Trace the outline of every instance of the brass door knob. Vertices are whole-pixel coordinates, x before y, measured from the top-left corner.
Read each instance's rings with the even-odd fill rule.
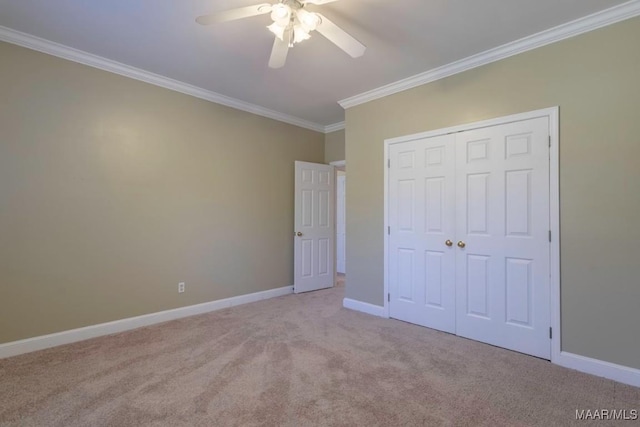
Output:
[[[299,237],[303,236],[303,233],[302,232],[298,232],[295,234]]]
[[[454,243],[450,240],[446,240],[446,243],[445,241],[446,246],[451,247],[453,244]]]
[[[457,246],[461,248],[465,248],[466,247],[466,243],[462,241],[459,241],[457,244]]]

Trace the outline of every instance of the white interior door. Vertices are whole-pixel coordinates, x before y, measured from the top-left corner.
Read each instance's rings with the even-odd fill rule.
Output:
[[[457,247],[456,269],[457,307],[456,331],[459,335],[550,360],[550,245],[549,240],[550,220],[549,197],[549,125],[547,117],[458,133],[456,138],[457,238],[463,248]]]
[[[455,135],[445,135],[390,146],[389,195],[389,237],[390,317],[453,333],[455,332],[455,248],[451,246],[455,235],[455,157]]]
[[[335,236],[333,203],[335,199],[334,190],[334,166],[296,161],[295,166],[295,210],[294,251],[294,293],[306,292],[331,287],[334,280],[334,240]]]
[[[337,272],[346,274],[346,211],[345,207],[346,197],[346,175],[340,175],[337,177],[336,202],[336,254],[337,264],[336,268]]]

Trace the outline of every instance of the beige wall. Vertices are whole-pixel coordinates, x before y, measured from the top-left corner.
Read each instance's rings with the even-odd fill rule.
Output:
[[[0,343],[293,284],[293,206],[294,160],[324,162],[324,135],[214,104],[188,96],[8,44],[0,43],[0,272]],[[178,295],[177,282],[186,281],[186,293]]]
[[[347,214],[347,263],[349,270],[346,297],[383,306],[383,140],[389,138],[558,105],[560,109],[560,139],[562,350],[640,369],[640,258],[638,249],[640,208],[640,50],[632,41],[640,40],[640,17],[624,22],[347,110],[346,115],[346,153],[349,163]]]
[[[324,161],[328,164],[332,162],[337,161],[345,160],[345,133],[344,129],[339,131],[332,132],[325,135]]]

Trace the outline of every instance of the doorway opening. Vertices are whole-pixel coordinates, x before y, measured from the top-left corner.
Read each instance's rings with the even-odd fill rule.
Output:
[[[335,282],[336,286],[344,286],[346,279],[346,163],[344,160],[329,163],[334,166],[336,187],[335,196],[336,197],[335,204],[336,209],[335,216],[336,245],[335,256],[335,261],[336,271]]]

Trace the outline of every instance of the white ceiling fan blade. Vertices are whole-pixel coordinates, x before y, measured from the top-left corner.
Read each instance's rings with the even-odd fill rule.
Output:
[[[269,67],[275,69],[282,68],[285,64],[289,48],[288,42],[284,41],[277,37],[275,37],[271,55],[269,62]]]
[[[303,3],[307,3],[316,5],[320,5],[329,3],[334,2],[339,0],[307,0]]]
[[[321,14],[316,14],[321,18],[321,22],[317,26],[316,30],[325,37],[343,50],[352,57],[355,58],[362,56],[367,48],[364,45],[343,30],[331,21]]]
[[[219,12],[208,15],[200,16],[196,18],[196,22],[202,25],[210,25],[216,23],[231,21],[254,16],[270,13],[273,7],[267,3],[262,4],[238,8]]]

